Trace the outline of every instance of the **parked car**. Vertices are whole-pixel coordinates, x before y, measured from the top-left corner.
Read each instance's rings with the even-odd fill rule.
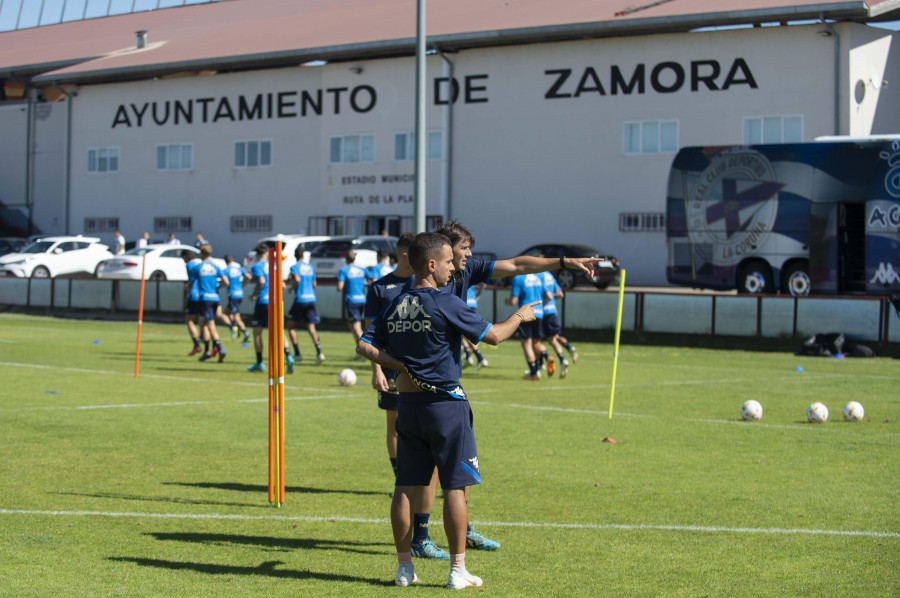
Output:
[[[590,246],[578,244],[540,244],[528,248],[518,255],[533,256],[541,255],[545,257],[557,259],[562,256],[567,257],[596,257],[600,258],[594,270],[593,276],[589,279],[582,271],[573,269],[562,269],[552,271],[562,289],[570,289],[581,283],[589,283],[599,289],[605,289],[617,279],[619,272],[619,262],[616,258]]]
[[[84,273],[94,274],[99,263],[113,255],[108,247],[100,242],[100,238],[77,236],[48,236],[28,244],[19,251],[0,257],[0,276],[46,278],[69,274]]]
[[[104,260],[98,265],[96,273],[97,278],[106,279],[140,280],[143,267],[147,280],[158,281],[184,281],[188,279],[185,263],[182,257],[182,252],[187,249],[199,258],[199,250],[191,246],[162,244],[153,244],[145,247],[132,249],[121,255]],[[216,258],[210,260],[223,269],[228,265],[222,259]],[[146,255],[146,267],[143,266],[143,260]]]
[[[310,262],[316,272],[317,278],[336,278],[339,272],[346,264],[345,258],[348,251],[352,249],[356,254],[355,264],[366,270],[377,263],[377,250],[383,249],[389,252],[397,251],[397,237],[378,235],[365,235],[357,236],[336,237],[324,242],[311,252]]]
[[[323,242],[332,238],[328,236],[286,235],[281,234],[263,238],[258,240],[256,244],[263,243],[274,249],[276,242],[281,241],[283,245],[282,251],[284,256],[282,267],[284,279],[287,279],[290,269],[296,262],[295,253],[297,248],[302,245],[304,252],[304,259],[309,262],[311,252]],[[244,257],[243,264],[244,269],[249,272],[255,262],[255,247]]]
[[[0,256],[20,251],[28,242],[27,239],[18,237],[0,237]]]

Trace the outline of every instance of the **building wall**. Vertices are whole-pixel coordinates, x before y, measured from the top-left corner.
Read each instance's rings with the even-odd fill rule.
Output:
[[[428,130],[443,130],[446,145],[443,159],[427,162],[427,213],[459,218],[476,233],[478,249],[509,257],[533,243],[559,241],[590,244],[617,256],[626,268],[630,285],[665,285],[665,232],[622,232],[619,225],[620,213],[663,213],[667,175],[675,152],[629,155],[623,152],[624,122],[674,120],[678,122],[678,147],[743,143],[743,117],[803,115],[803,140],[834,133],[834,39],[820,35],[821,24],[606,39],[473,50],[447,54],[459,91],[450,107],[449,63],[436,55],[428,56]],[[191,230],[176,235],[187,241],[199,230],[214,243],[216,253],[242,254],[267,232],[231,233],[231,216],[273,215],[275,233],[307,232],[311,216],[412,216],[414,162],[393,160],[393,134],[414,129],[414,58],[400,58],[82,87],[74,101],[70,231],[82,232],[86,218],[116,217],[128,240],[152,229],[155,217],[191,216]],[[897,132],[898,111],[883,104],[895,91],[867,89],[863,103],[856,102],[851,87],[874,67],[889,76],[900,68],[890,32],[849,24],[835,24],[841,36],[841,133]],[[375,159],[373,163],[333,164],[328,161],[331,136],[375,134]],[[244,140],[272,140],[273,166],[260,168],[233,167],[234,142]],[[193,143],[193,169],[175,172],[156,171],[157,144]],[[96,147],[117,147],[120,153],[119,172],[90,174],[85,170],[87,150]],[[194,107],[190,124],[182,112],[176,124],[174,102]],[[7,106],[0,118],[15,124]],[[322,98],[317,109],[303,98]],[[4,175],[0,180],[0,198],[8,186]],[[99,234],[111,243],[111,232]]]

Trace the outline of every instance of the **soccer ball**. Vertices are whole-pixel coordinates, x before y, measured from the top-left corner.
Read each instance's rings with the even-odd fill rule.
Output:
[[[844,406],[842,412],[844,420],[849,422],[862,420],[864,416],[864,409],[862,405],[855,401],[851,401]]]
[[[761,404],[755,400],[749,400],[744,402],[741,408],[741,415],[744,420],[749,420],[756,421],[761,419],[763,411]]]
[[[339,382],[343,386],[351,386],[356,384],[357,378],[356,373],[351,369],[343,369],[339,374],[338,378]]]
[[[823,423],[827,421],[829,413],[827,407],[820,402],[815,402],[808,407],[807,412],[807,420],[811,423]]]

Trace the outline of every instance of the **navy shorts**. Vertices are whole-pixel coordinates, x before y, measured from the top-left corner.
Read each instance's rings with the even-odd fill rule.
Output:
[[[365,304],[363,303],[346,303],[347,318],[348,322],[353,322],[362,321],[362,314]]]
[[[295,302],[292,306],[289,315],[294,322],[301,324],[320,324],[320,318],[317,313],[315,302],[309,302],[301,303]]]
[[[230,314],[239,314],[240,306],[242,302],[242,298],[229,298],[229,306]]]
[[[196,315],[200,314],[201,305],[199,301],[195,300],[188,299],[185,310],[185,315]]]
[[[442,490],[457,489],[482,483],[474,437],[473,417],[468,401],[439,399],[434,394],[426,392],[400,393],[396,428],[398,436],[396,486],[425,486],[429,484],[436,466]]]
[[[256,303],[254,310],[252,324],[253,327],[266,328],[268,327],[268,311],[269,305],[266,303]]]
[[[545,313],[543,319],[543,332],[545,337],[550,337],[561,334],[561,328],[558,314],[554,313]]]
[[[216,312],[220,305],[220,301],[199,301],[199,314],[207,321],[214,320],[216,316]]]
[[[531,322],[525,322],[520,325],[518,330],[520,339],[536,339],[540,340],[543,336],[542,319],[538,319]]]
[[[377,391],[378,403],[378,407],[383,410],[397,411],[399,394],[396,389],[395,379],[391,377],[393,373],[390,369],[384,372],[388,379],[389,390],[387,392]]]

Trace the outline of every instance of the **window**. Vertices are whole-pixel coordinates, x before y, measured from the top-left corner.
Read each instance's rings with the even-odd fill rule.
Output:
[[[637,213],[619,213],[619,231],[626,232],[656,232],[665,231],[665,213],[646,213],[641,212]]]
[[[235,142],[234,147],[234,166],[239,168],[246,167],[272,166],[272,140],[262,140],[260,141],[243,141]]]
[[[272,215],[260,215],[258,216],[232,216],[230,228],[231,232],[272,232]]]
[[[439,228],[443,223],[443,218],[439,215],[426,215],[425,230],[428,231],[433,231]],[[400,220],[400,232],[403,233],[405,232],[416,233],[415,226],[415,218],[411,216],[403,216]]]
[[[88,217],[84,219],[84,232],[87,234],[91,234],[103,232],[113,232],[119,228],[119,219],[116,217]]]
[[[115,147],[106,147],[104,148],[88,148],[87,170],[90,173],[119,172],[119,148]]]
[[[323,216],[319,217],[309,217],[309,235],[325,235],[338,236],[343,235],[343,216]]]
[[[415,132],[405,132],[394,134],[394,161],[413,161],[415,158]],[[442,131],[428,131],[426,135],[426,160],[440,160],[443,156],[443,140]]]
[[[192,217],[188,216],[177,216],[173,217],[154,217],[154,232],[162,233],[177,232],[190,232],[192,229]]]
[[[625,122],[623,128],[623,153],[630,154],[673,153],[678,151],[678,120],[661,120],[659,121],[637,121]]]
[[[371,163],[375,161],[375,136],[370,134],[368,135],[351,135],[340,137],[331,137],[330,142],[329,159],[331,163]]]
[[[778,143],[798,143],[802,141],[803,131],[802,115],[790,115],[786,116],[775,116],[743,117],[743,144]]]
[[[164,171],[192,170],[193,166],[193,148],[192,144],[169,144],[157,146],[157,170]]]

